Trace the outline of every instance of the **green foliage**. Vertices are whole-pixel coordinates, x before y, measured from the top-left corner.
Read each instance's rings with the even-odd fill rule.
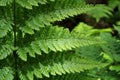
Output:
[[[77,73],[73,74],[68,74],[61,76],[54,76],[50,79],[49,78],[45,78],[45,80],[68,80],[68,79],[71,80],[97,80],[97,78],[94,78],[89,76],[84,73]],[[42,79],[41,78],[41,80],[42,80]]]
[[[72,73],[76,73],[76,72],[78,73],[85,70],[90,69],[97,67],[100,68],[106,66],[106,64],[95,62],[97,61],[93,61],[89,59],[85,59],[75,55],[76,54],[71,54],[68,52],[66,53],[62,53],[54,54],[54,53],[41,56],[37,59],[33,60],[35,61],[31,61],[27,60],[29,61],[23,66],[21,66],[19,74],[20,75],[20,79],[24,78],[33,80],[34,79],[33,75],[34,75],[38,78],[45,78],[42,76],[50,77],[50,75],[54,75],[53,76],[57,75],[61,75],[69,73],[69,74]],[[45,59],[45,61],[41,61],[41,57],[43,59]],[[30,66],[28,68],[28,65],[32,65]]]
[[[97,35],[101,32],[111,32],[112,30],[110,28],[104,29],[99,30],[101,29],[93,29],[92,26],[86,24],[81,22],[82,23],[80,23],[72,30],[73,34],[73,35],[77,36],[78,33],[79,36],[89,37],[90,35],[90,37],[94,36],[94,38],[96,34]],[[81,35],[79,35],[79,34],[80,34]]]
[[[0,60],[4,59],[5,58],[9,55],[12,54],[13,50],[13,46],[7,44],[5,45],[0,46],[1,47],[0,52]]]
[[[0,80],[13,80],[14,78],[13,74],[13,70],[9,67],[2,67],[4,68],[0,69]]]
[[[92,10],[88,12],[88,14],[95,18],[96,18],[97,22],[102,18],[104,17],[108,18],[112,15],[112,11],[111,13],[112,9],[110,7],[103,5],[97,5],[96,8],[95,8]]]
[[[7,6],[7,5],[12,3],[14,1],[12,0],[0,0],[0,6]]]
[[[21,30],[26,33],[33,34],[34,34],[34,30],[38,30],[42,27],[48,26],[53,22],[57,21],[61,21],[66,18],[80,14],[85,13],[85,12],[93,9],[95,8],[91,5],[85,5],[84,0],[70,0],[72,1],[66,0],[65,1],[63,0],[64,1],[58,0],[57,1],[49,3],[50,4],[41,5],[38,7],[34,9],[29,12],[28,13],[30,17],[26,22],[25,20],[25,24],[23,27],[23,23],[21,27],[20,25],[20,30]],[[36,17],[33,17],[34,16]]]
[[[1,38],[7,35],[8,31],[11,31],[12,29],[11,23],[6,21],[7,20],[2,19],[1,21],[0,19],[0,35],[1,33],[0,38]]]
[[[91,70],[88,72],[86,73],[89,74],[94,78],[106,80],[110,79],[111,80],[118,80],[120,77],[119,78],[120,72],[119,64],[120,60],[120,54],[119,54],[120,52],[119,47],[120,49],[119,33],[120,28],[119,27],[119,22],[116,26],[115,24],[115,28],[118,32],[118,37],[114,37],[109,33],[107,33],[111,31],[108,29],[107,31],[105,28],[104,32],[100,30],[98,30],[96,34],[96,32],[92,32],[97,29],[93,29],[89,26],[85,25],[84,27],[80,28],[80,26],[77,26],[77,29],[74,29],[77,33],[81,32],[79,30],[80,30],[84,29],[82,33],[84,33],[83,37],[85,35],[86,35],[88,36],[87,37],[91,35],[95,37],[98,37],[104,41],[105,41],[105,45],[99,45],[85,46],[81,48],[77,48],[76,50],[76,54],[77,54],[82,57],[86,57],[93,60],[100,61],[109,62],[109,65],[105,68],[98,70]],[[78,31],[78,27],[79,29]],[[88,35],[86,34],[90,34]],[[83,23],[82,24],[83,26]]]
[[[36,39],[32,39],[35,41],[29,42],[30,44],[25,45],[25,43],[20,43],[24,45],[22,46],[21,44],[21,48],[17,49],[19,50],[17,51],[20,58],[26,61],[27,59],[27,54],[28,52],[31,57],[35,57],[35,53],[39,55],[43,54],[42,53],[42,50],[43,52],[48,54],[51,51],[57,52],[58,51],[62,51],[60,52],[67,50],[72,50],[73,48],[80,47],[93,44],[98,44],[103,42],[97,42],[100,40],[87,38],[79,37],[79,36],[77,37],[76,35],[74,36],[71,35],[75,33],[69,33],[71,32],[67,29],[65,29],[61,27],[57,27],[57,26],[52,27],[48,26],[50,27],[43,28],[38,32],[32,36],[31,37]],[[25,40],[26,40],[26,38],[22,39]],[[48,34],[45,34],[46,33]]]
[[[109,6],[113,9],[118,6],[119,11],[120,10],[120,6],[119,3],[120,5],[120,0],[114,0],[116,1],[112,0],[109,0]]]
[[[93,72],[93,75],[89,75],[89,73],[92,73],[91,69],[96,69],[101,70],[101,68],[105,70],[106,74],[109,74],[108,67],[111,73],[112,71],[118,75],[120,71],[119,66],[120,59],[119,50],[119,39],[112,37],[110,33],[102,34],[105,32],[112,32],[112,29],[101,29],[103,30],[94,29],[90,26],[86,24],[82,23],[78,24],[71,32],[68,28],[64,28],[58,25],[52,25],[56,21],[63,21],[64,19],[72,17],[81,14],[86,13],[91,15],[98,20],[103,17],[108,17],[108,15],[111,15],[110,8],[103,5],[99,5],[93,6],[95,5],[86,4],[85,0],[0,0],[0,80],[39,80],[37,79],[46,80],[80,80],[78,79],[85,80],[103,79],[106,77],[95,75]],[[100,15],[93,11],[96,10],[100,11]],[[118,28],[115,29],[119,31]],[[97,72],[97,70],[94,71]]]
[[[28,9],[32,9],[32,6],[39,6],[39,4],[45,4],[51,1],[56,1],[54,0],[16,0],[17,3],[23,7],[27,8]]]

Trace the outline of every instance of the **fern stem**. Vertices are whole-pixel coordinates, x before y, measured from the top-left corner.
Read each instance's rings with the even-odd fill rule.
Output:
[[[14,23],[13,29],[14,33],[14,47],[16,47],[16,7],[15,9],[16,5],[15,0],[14,0],[13,7],[13,11],[14,15],[13,19]]]
[[[13,24],[14,37],[14,48],[16,48],[16,35],[17,37],[16,32],[16,1],[14,0],[13,5],[13,15],[14,13],[13,18],[14,26]],[[13,53],[15,62],[14,63],[15,72],[15,76],[14,79],[17,80],[18,80],[18,55],[16,54],[16,50],[14,50]]]

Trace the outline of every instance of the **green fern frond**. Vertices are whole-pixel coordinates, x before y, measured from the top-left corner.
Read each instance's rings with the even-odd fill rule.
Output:
[[[27,8],[28,9],[32,9],[33,6],[39,6],[39,4],[45,4],[50,2],[51,1],[56,1],[54,0],[17,0],[15,1],[23,7]]]
[[[92,45],[90,46],[86,46],[76,49],[76,54],[80,55],[79,56],[88,58],[94,60],[98,61],[102,58],[101,54],[101,50],[100,46],[96,46]]]
[[[96,5],[95,6],[88,4],[85,3],[86,0],[0,0],[0,80],[33,80],[44,79],[56,76],[61,76],[63,77],[56,80],[63,79],[68,79],[70,78],[72,80],[76,78],[76,79],[87,80],[89,78],[87,77],[81,76],[80,78],[79,73],[85,73],[89,70],[93,69],[106,67],[109,63],[102,63],[97,60],[85,57],[76,53],[76,48],[80,48],[81,51],[84,47],[83,54],[84,50],[88,50],[89,49],[85,49],[85,46],[95,45],[96,46],[105,42],[102,42],[105,41],[109,43],[111,43],[101,47],[99,48],[102,49],[105,54],[109,52],[110,52],[110,54],[116,53],[112,56],[112,59],[119,63],[119,50],[118,50],[120,47],[116,44],[120,42],[115,39],[110,41],[103,38],[105,38],[105,37],[99,37],[93,36],[97,34],[96,33],[100,34],[100,31],[96,29],[88,28],[88,25],[82,23],[72,31],[70,32],[69,28],[65,28],[58,26],[53,26],[53,24],[57,21],[61,21],[67,18],[68,18],[84,13],[92,12],[96,15],[92,10],[96,10],[98,9],[105,13],[101,15],[106,18],[106,14],[110,15],[110,9],[108,9],[108,7]],[[69,78],[69,74],[77,74],[77,76],[71,75]],[[111,69],[111,70],[115,70],[113,65]],[[111,39],[112,38],[107,36],[106,38]],[[91,47],[90,49],[97,48],[95,47]],[[96,50],[92,51],[88,51],[92,53]],[[100,7],[105,10],[102,10],[98,7]],[[100,40],[100,38],[104,39],[103,40],[103,41]],[[53,80],[55,79],[50,78]],[[106,29],[105,32],[107,31]]]
[[[112,7],[110,8],[115,9],[115,6],[116,8],[117,6],[120,11],[120,7],[119,3],[120,5],[120,0],[114,0],[116,1],[112,0],[109,0],[109,7]]]
[[[13,73],[14,75],[13,69],[12,71],[11,67],[2,67],[4,68],[0,69],[0,80],[13,80],[14,78]]]
[[[0,6],[5,6],[12,3],[14,1],[12,0],[0,0]]]
[[[108,18],[112,15],[112,9],[110,7],[103,5],[96,5],[94,9],[90,11],[87,12],[89,13],[86,13],[94,17],[95,19],[96,17],[97,23],[100,19],[101,18],[105,17]]]
[[[25,45],[21,47],[23,48],[19,48],[17,52],[20,58],[25,61],[27,60],[27,54],[28,52],[31,57],[35,57],[35,53],[38,53],[36,54],[40,55],[44,52],[45,53],[49,53],[51,51],[58,52],[56,51],[61,51],[70,50],[74,48],[79,47],[90,45],[95,44],[103,43],[102,41],[95,39],[95,40],[93,39],[81,37],[76,37],[71,35],[73,34],[67,29],[65,29],[61,27],[56,27],[58,26],[50,27],[51,26],[40,29],[40,31],[39,32],[35,32],[37,33],[33,35],[35,36],[31,36],[34,41],[30,42],[28,42],[22,41],[26,43],[21,43],[21,44]],[[28,43],[28,45],[25,44]],[[28,38],[24,39],[25,40]]]
[[[0,22],[0,38],[1,38],[7,35],[8,32],[12,30],[12,24],[11,26],[12,23],[4,19],[1,19]]]
[[[1,47],[0,52],[0,60],[4,59],[5,58],[11,54],[13,53],[13,46],[12,46],[8,44],[0,46]]]
[[[21,80],[22,80],[22,79],[23,77],[27,79],[23,79],[24,80],[32,80],[34,79],[34,75],[38,78],[43,78],[44,76],[46,77],[50,77],[50,75],[54,75],[53,76],[57,75],[61,75],[69,73],[76,73],[76,72],[78,73],[85,70],[92,69],[97,67],[98,68],[104,67],[108,64],[102,63],[101,63],[87,59],[83,59],[79,57],[72,54],[54,54],[50,55],[48,56],[50,57],[44,56],[45,57],[41,56],[41,58],[44,58],[44,61],[40,62],[41,61],[39,56],[38,59],[33,60],[35,61],[29,61],[29,64],[27,61],[26,65],[21,66],[19,70],[19,74],[20,72],[19,76]],[[32,66],[29,66],[30,65]]]
[[[61,75],[56,76],[52,76],[49,78],[45,78],[45,79],[46,80],[97,80],[99,78],[95,78],[87,75],[83,73],[77,73],[71,74],[73,73],[69,74],[68,74],[60,76]],[[40,79],[40,80],[44,80],[44,79]]]
[[[24,26],[21,25],[20,28],[23,32],[31,34],[34,34],[34,30],[38,30],[42,27],[43,27],[47,26],[56,21],[60,21],[66,18],[68,18],[79,14],[84,13],[90,10],[92,10],[95,8],[91,5],[86,5],[84,0],[80,1],[82,0],[71,0],[73,1],[65,0],[55,0],[57,1],[44,5],[40,6],[36,8],[29,13],[27,14],[31,14],[29,15],[33,17],[31,17],[26,21]],[[37,13],[36,14],[36,15],[33,14]]]
[[[115,30],[117,30],[119,35],[120,35],[120,21],[118,21],[116,25],[114,25]]]
[[[112,65],[111,67],[110,65],[110,70],[114,70],[120,74],[120,65]]]
[[[88,36],[94,36],[95,37],[96,35],[99,35],[101,32],[112,32],[112,29],[108,28],[108,29],[94,29],[93,27],[82,22],[77,25],[72,31],[72,33],[74,33],[75,36],[79,35],[78,36],[88,37]],[[76,35],[76,34],[78,34]]]
[[[120,48],[119,44],[120,45],[119,41],[115,38],[114,38],[110,35],[112,34],[106,33],[103,34],[102,32],[101,37],[105,42],[106,40],[106,45],[102,45],[102,48],[105,53],[111,57],[113,61],[118,61],[116,62],[120,61],[120,53],[119,55],[120,51],[119,48]]]
[[[111,34],[107,33],[103,33],[105,34],[101,34],[102,39],[108,43],[106,45],[102,45],[102,49],[104,52],[104,58],[107,60],[111,63],[112,63],[109,67],[109,68],[111,71],[115,71],[116,74],[115,78],[116,80],[117,76],[119,76],[120,70],[119,66],[120,67],[119,63],[120,61],[120,53],[119,55],[120,52],[119,47],[120,49],[120,45],[119,38],[114,38],[116,37],[113,38]],[[114,26],[115,28],[118,32],[119,34],[119,26]],[[117,64],[114,64],[115,63]]]

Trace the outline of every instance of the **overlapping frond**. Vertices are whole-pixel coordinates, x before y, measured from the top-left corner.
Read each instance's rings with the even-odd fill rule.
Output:
[[[25,22],[25,25],[20,27],[21,30],[26,33],[33,34],[34,34],[34,30],[38,30],[42,27],[48,26],[49,25],[53,22],[58,21],[60,21],[66,18],[74,16],[79,14],[84,13],[87,11],[94,9],[95,8],[91,5],[86,5],[84,0],[70,0],[72,1],[66,0],[56,0],[55,2],[40,6],[36,8],[29,13],[27,14],[30,14],[31,17]],[[32,15],[34,14],[36,13],[36,15]]]
[[[96,46],[92,45],[94,46],[86,46],[76,49],[76,53],[82,57],[86,57],[93,60],[100,60],[102,56],[101,55],[101,50],[100,46]]]
[[[35,32],[37,33],[33,35],[35,36],[31,36],[33,40],[34,41],[28,42],[22,41],[26,43],[20,43],[24,45],[25,46],[23,46],[20,48],[19,48],[17,52],[20,58],[26,61],[27,59],[27,54],[28,52],[31,57],[35,57],[35,53],[37,53],[39,55],[44,52],[45,53],[49,53],[51,51],[58,52],[56,51],[61,51],[70,50],[74,48],[79,47],[90,45],[95,44],[103,43],[102,41],[95,39],[86,38],[82,37],[72,36],[72,32],[71,34],[70,31],[67,29],[63,29],[65,28],[55,26],[53,27],[54,26],[50,27],[51,26],[40,29],[40,31],[39,32]],[[28,45],[26,45],[24,44],[28,43]],[[25,40],[28,38],[24,39]]]
[[[114,71],[118,72],[119,76],[120,74],[120,65],[112,65],[114,66],[110,66],[110,70],[116,70]]]
[[[104,17],[109,18],[112,14],[112,9],[110,7],[103,5],[98,5],[96,6],[95,6],[93,10],[89,11],[88,10],[88,14],[89,14],[95,18],[96,18],[97,21],[101,20],[99,19]]]
[[[14,78],[13,73],[14,75],[13,69],[12,71],[11,67],[2,67],[4,68],[0,69],[0,80],[13,80]]]
[[[27,8],[28,9],[32,9],[33,6],[38,6],[40,4],[45,4],[51,1],[56,1],[54,0],[16,0],[14,1],[23,7]],[[10,4],[13,4],[11,3],[15,0],[0,0],[0,6],[6,6]]]
[[[76,56],[73,54],[65,53],[67,54],[61,54],[57,53],[59,54],[52,54],[48,56],[48,55],[43,56],[39,57],[37,57],[39,58],[32,61],[29,61],[25,64],[27,65],[23,65],[21,64],[22,66],[20,67],[19,76],[21,80],[33,80],[34,78],[34,74],[37,78],[50,77],[50,75],[56,76],[54,75],[60,75],[72,73],[76,73],[76,72],[78,73],[85,70],[92,69],[97,67],[98,68],[105,67],[106,65],[105,63],[101,63],[87,59],[84,59],[83,57],[83,59],[78,56]],[[44,58],[44,62],[43,59],[41,62],[40,58]]]
[[[4,19],[1,19],[0,22],[0,38],[1,38],[7,35],[8,32],[12,30],[12,23]]]
[[[46,80],[97,80],[99,78],[95,78],[87,75],[83,73],[77,73],[71,74],[73,73],[69,74],[68,74],[60,76],[61,75],[55,76],[51,76],[50,78],[46,78],[44,79]],[[41,80],[45,80],[43,79],[41,79]]]
[[[120,5],[120,0],[114,0],[116,1],[112,0],[109,0],[109,4],[108,2],[109,7],[112,7],[110,8],[115,9],[115,7],[119,7],[118,8],[120,11],[120,7],[119,3]]]
[[[32,9],[33,6],[39,6],[39,4],[45,4],[50,2],[51,1],[56,1],[54,0],[17,0],[15,1],[23,7],[27,8],[28,9]]]
[[[102,48],[105,53],[105,54],[109,55],[110,58],[114,61],[114,60],[119,62],[120,60],[120,53],[119,55],[120,51],[119,48],[120,48],[119,44],[120,46],[120,43],[116,40],[118,39],[112,38],[111,34],[107,33],[103,33],[105,34],[101,34],[101,38],[108,43],[106,45],[102,45]]]
[[[0,0],[0,6],[5,6],[13,2],[13,0]]]
[[[108,28],[109,29],[96,29],[91,26],[84,23],[79,23],[72,31],[73,35],[77,36],[88,37],[92,37],[90,36],[94,37],[98,37],[99,36],[101,32],[111,32],[112,30]],[[101,43],[100,45],[96,45],[84,46],[76,49],[76,53],[82,57],[86,57],[91,59],[98,60],[102,57],[100,57],[101,51],[101,46],[100,48]],[[101,40],[105,42],[105,44],[107,43],[103,40]]]
[[[12,46],[8,44],[0,46],[1,50],[0,48],[0,60],[4,59],[5,58],[11,54],[13,53],[13,48],[14,50],[13,46]]]
[[[18,79],[18,77],[22,80],[36,80],[37,78],[41,78],[61,75],[75,73],[79,73],[85,70],[93,69],[94,68],[99,68],[103,67],[107,65],[106,63],[101,63],[97,61],[90,59],[81,57],[80,55],[76,54],[74,48],[77,48],[85,46],[101,44],[103,42],[97,38],[92,36],[97,30],[93,31],[92,32],[91,28],[84,33],[78,32],[77,33],[75,29],[71,33],[68,29],[58,26],[53,26],[52,24],[56,21],[61,21],[64,19],[80,14],[96,9],[99,6],[94,7],[93,5],[87,4],[86,5],[85,0],[0,0],[0,80],[12,80],[15,78],[14,77]],[[83,24],[79,26],[89,26],[84,24]],[[81,36],[83,33],[83,35],[87,34],[87,36]],[[90,29],[91,33],[89,35],[89,31]],[[81,30],[83,29],[81,28],[77,28]],[[111,13],[104,11],[109,14]],[[67,78],[63,76],[66,80]],[[74,76],[71,80],[75,78]],[[84,78],[82,79],[86,79],[88,78]],[[67,51],[69,52],[64,52]],[[78,79],[81,77],[77,78]]]
[[[12,26],[10,22],[6,22],[8,21],[3,19],[1,20],[0,21],[0,60],[4,59],[5,58],[11,54],[12,54],[14,49],[13,44],[13,39],[14,41],[13,36],[12,34],[13,34],[12,30]]]
[[[115,30],[117,30],[119,35],[120,35],[120,21],[118,21],[116,25],[114,25]]]
[[[107,29],[95,29],[91,26],[81,22],[81,23],[78,24],[72,31],[76,37],[77,35],[80,36],[86,37],[93,36],[95,37],[98,33],[98,35],[102,32],[110,32],[113,31],[109,28]]]

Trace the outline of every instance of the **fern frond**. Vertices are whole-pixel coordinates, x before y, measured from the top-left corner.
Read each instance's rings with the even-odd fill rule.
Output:
[[[112,8],[113,9],[115,9],[115,7],[119,7],[118,8],[120,11],[120,7],[119,3],[120,5],[120,0],[114,0],[116,1],[112,0],[109,0],[108,6]]]
[[[0,69],[0,80],[13,80],[14,78],[13,73],[14,75],[13,69],[12,71],[11,67],[2,67],[4,68]]]
[[[115,30],[117,30],[119,35],[120,35],[120,21],[118,21],[116,25],[114,25]]]
[[[44,5],[37,7],[39,8],[35,8],[35,9],[30,11],[30,14],[28,11],[28,15],[29,13],[31,17],[26,21],[24,27],[22,24],[20,27],[21,30],[26,33],[33,34],[34,34],[34,30],[38,30],[42,27],[43,27],[47,26],[56,21],[60,21],[66,18],[68,18],[79,14],[84,13],[90,10],[92,10],[95,8],[91,5],[86,5],[84,0],[70,0],[72,1],[66,0],[55,0],[57,1]],[[36,14],[36,15],[33,14],[37,13]]]
[[[114,66],[110,66],[110,70],[114,70],[120,74],[120,65],[112,65]]]
[[[14,42],[13,39],[14,41],[13,36],[13,32],[8,30],[12,30],[10,25],[6,23],[5,24],[0,24],[0,29],[1,27],[0,32],[0,60],[4,59],[8,56],[13,53],[14,48],[13,43]],[[4,19],[3,22],[4,23]],[[7,25],[8,25],[8,26],[7,27]]]
[[[82,22],[77,25],[72,31],[72,33],[74,33],[75,36],[79,35],[78,36],[88,37],[88,36],[94,36],[95,37],[96,35],[99,35],[101,32],[112,32],[112,29],[108,28],[108,29],[94,29],[93,27]],[[78,34],[76,35],[76,34]]]
[[[105,41],[106,41],[107,44],[106,45],[102,45],[102,48],[105,53],[110,56],[113,61],[115,60],[115,61],[119,62],[120,60],[120,53],[119,55],[120,51],[119,48],[120,48],[119,44],[120,45],[119,41],[117,41],[117,39],[112,37],[111,34],[107,33],[103,33],[105,34],[101,34],[101,38]]]
[[[101,54],[101,50],[100,46],[96,46],[92,45],[90,46],[86,46],[76,49],[76,54],[80,55],[79,56],[87,58],[98,61],[102,58]]]
[[[0,0],[0,6],[5,6],[13,2],[13,0]]]
[[[15,1],[23,7],[27,8],[28,9],[32,9],[32,6],[39,6],[39,2],[41,4],[45,4],[51,1],[56,1],[54,0],[17,0]]]
[[[52,54],[51,56],[50,54],[48,58],[45,54],[45,56],[41,56],[41,58],[44,58],[44,62],[42,59],[42,63],[39,56],[38,59],[32,60],[34,61],[29,61],[26,63],[25,64],[27,65],[24,65],[20,64],[22,65],[19,70],[19,74],[20,72],[19,76],[21,80],[22,80],[23,77],[24,77],[29,80],[33,80],[35,78],[33,77],[34,75],[38,78],[43,78],[44,76],[46,77],[50,77],[50,75],[54,75],[53,76],[57,75],[61,75],[69,73],[76,73],[76,72],[78,73],[85,70],[96,68],[96,67],[99,68],[106,66],[106,64],[105,63],[101,63],[87,59],[81,58],[78,56],[76,56],[72,54]],[[22,76],[23,74],[24,76]],[[23,80],[25,80],[24,78]]]
[[[91,26],[84,23],[79,23],[72,31],[73,35],[77,36],[86,37],[92,37],[90,36],[95,37],[99,37],[100,33],[107,32],[112,32],[112,29],[107,28],[109,29],[95,29]],[[101,46],[100,48],[101,43],[100,45],[96,45],[84,46],[76,49],[76,53],[82,57],[86,57],[92,59],[98,60],[102,57],[100,56],[101,52]],[[103,39],[102,41],[104,41]]]
[[[20,58],[25,61],[27,60],[27,54],[28,52],[31,57],[35,57],[35,53],[37,53],[39,55],[44,52],[45,53],[49,53],[51,51],[58,52],[56,51],[61,51],[70,50],[77,47],[85,46],[95,44],[103,43],[102,41],[95,39],[95,40],[93,39],[81,37],[76,37],[71,35],[73,34],[67,29],[65,29],[61,27],[56,27],[58,26],[50,27],[51,26],[40,29],[40,31],[39,32],[35,32],[37,33],[33,36],[31,36],[34,41],[30,42],[32,41],[28,42],[22,43],[21,44],[25,45],[23,46],[20,48],[19,48],[17,52]],[[28,39],[26,38],[27,39],[22,39],[24,40]],[[25,44],[28,43],[27,45]]]
[[[4,59],[5,58],[11,54],[13,53],[13,48],[14,50],[13,46],[12,46],[8,44],[0,46],[1,47],[0,52],[0,60]]]
[[[99,78],[95,78],[87,75],[83,73],[75,73],[73,74],[68,74],[60,76],[61,75],[55,76],[51,76],[50,78],[46,78],[44,79],[46,80],[97,80]],[[45,80],[43,79],[41,79],[41,80]]]
[[[1,19],[0,22],[0,38],[1,38],[7,35],[8,32],[12,30],[12,23],[4,19]]]
[[[87,12],[89,13],[86,13],[94,17],[95,19],[96,17],[97,23],[100,19],[101,18],[105,17],[108,18],[112,15],[112,9],[110,7],[103,5],[96,5],[94,9],[90,11]]]

